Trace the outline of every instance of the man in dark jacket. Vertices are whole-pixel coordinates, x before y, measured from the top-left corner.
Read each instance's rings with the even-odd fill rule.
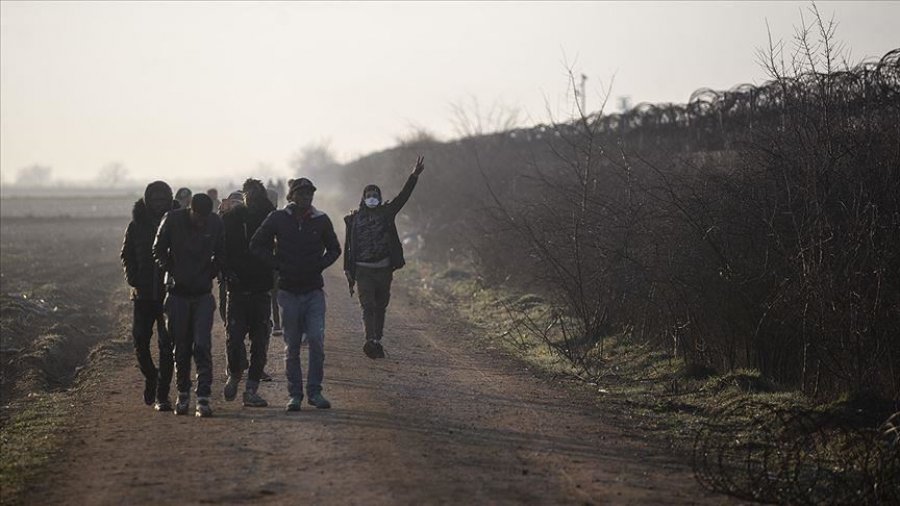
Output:
[[[159,411],[168,411],[172,408],[168,397],[173,369],[173,344],[165,327],[163,304],[165,296],[164,273],[153,260],[152,248],[157,229],[162,216],[173,207],[172,189],[164,181],[154,181],[146,187],[143,198],[136,201],[132,211],[132,220],[127,227],[120,256],[124,267],[126,282],[130,286],[133,303],[133,319],[132,334],[135,352],[140,370],[145,379],[144,402]],[[155,365],[151,356],[150,345],[154,324],[157,329],[159,356],[159,370]]]
[[[354,283],[358,286],[359,300],[362,308],[366,339],[362,350],[370,358],[384,358],[382,341],[386,309],[389,303],[393,272],[405,265],[402,248],[395,222],[395,218],[409,198],[424,168],[424,157],[418,157],[412,173],[398,196],[394,200],[383,202],[380,188],[373,184],[365,187],[359,208],[344,218],[346,226],[344,268],[352,295]]]
[[[324,375],[325,298],[322,271],[335,262],[341,253],[340,245],[329,217],[312,206],[315,187],[309,179],[299,178],[291,182],[287,198],[290,204],[283,209],[272,212],[265,220],[251,239],[251,251],[278,271],[278,302],[282,310],[283,338],[285,342],[285,360],[290,400],[287,406],[288,411],[299,411],[303,397],[303,384],[300,351],[303,336],[309,344],[309,363],[306,392],[309,404],[321,409],[330,408],[330,403],[322,394],[322,382]],[[277,239],[277,248],[273,251],[273,241]]]
[[[165,303],[169,332],[175,345],[176,383],[179,395],[174,409],[177,415],[187,414],[189,408],[191,381],[190,376],[192,355],[197,368],[197,396],[196,415],[201,417],[212,416],[212,411],[209,402],[212,378],[211,333],[216,303],[212,294],[212,281],[220,270],[223,259],[224,240],[222,222],[218,215],[212,213],[212,201],[205,193],[192,196],[189,208],[170,211],[161,222],[153,248],[153,256],[160,268],[169,274],[171,283]]]
[[[273,269],[261,259],[252,255],[249,250],[250,240],[263,221],[275,208],[269,200],[261,180],[247,179],[243,186],[244,205],[236,206],[222,215],[225,234],[225,265],[223,277],[227,288],[227,305],[226,315],[228,379],[224,388],[224,399],[231,401],[236,397],[242,373],[242,360],[247,356],[243,338],[249,333],[250,345],[250,362],[243,402],[246,407],[266,407],[268,402],[258,394],[258,386],[265,366],[270,332],[271,301],[270,292],[273,286]]]

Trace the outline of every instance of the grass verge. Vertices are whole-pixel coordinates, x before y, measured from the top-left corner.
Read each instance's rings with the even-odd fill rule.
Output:
[[[102,378],[102,372],[122,365],[129,355],[130,341],[119,338],[108,338],[92,350],[84,366],[78,368],[74,381],[69,389],[62,391],[35,391],[13,400],[0,408],[0,506],[27,504],[29,492],[37,484],[41,483],[49,465],[65,452],[74,423],[81,409],[82,400],[90,396]],[[117,319],[113,327],[115,335],[127,335],[127,298],[120,289],[110,297],[111,308]],[[35,384],[34,389],[40,388],[40,384]]]
[[[421,299],[446,312],[448,308],[477,329],[483,346],[500,348],[556,382],[589,392],[592,400],[600,407],[604,421],[632,431],[637,430],[677,453],[690,454],[695,473],[704,486],[753,501],[774,502],[832,502],[836,504],[879,504],[900,498],[900,463],[900,437],[878,428],[897,408],[884,400],[851,395],[823,405],[796,391],[771,383],[757,371],[745,369],[722,372],[686,364],[680,358],[623,335],[605,337],[602,352],[590,357],[595,367],[589,372],[577,367],[528,329],[545,328],[552,306],[539,295],[484,284],[470,268],[410,262],[409,268],[399,272],[397,277],[416,289]]]
[[[73,406],[70,395],[64,392],[33,394],[22,400],[4,407],[5,415],[0,428],[0,489],[0,504],[23,504],[23,497],[30,484],[34,483],[41,471],[60,452],[69,424],[68,413]]]

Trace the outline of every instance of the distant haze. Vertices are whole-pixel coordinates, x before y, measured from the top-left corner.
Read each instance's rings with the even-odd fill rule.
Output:
[[[629,96],[631,102],[685,102],[696,88],[727,89],[738,83],[766,81],[754,51],[767,44],[766,18],[774,36],[789,41],[802,12],[810,22],[809,3],[782,2],[612,3],[219,3],[5,2],[0,3],[0,169],[4,183],[13,182],[20,168],[36,164],[49,167],[56,179],[89,180],[117,161],[133,180],[288,174],[288,161],[305,145],[327,141],[341,162],[394,145],[397,139],[423,127],[442,140],[460,135],[460,125],[453,113],[454,103],[474,115],[476,101],[481,112],[519,110],[522,125],[547,121],[549,112],[566,115],[566,64],[587,77],[587,108],[594,110],[615,75],[609,109],[617,109],[617,96]],[[879,57],[899,45],[900,3],[835,2],[818,4],[822,13],[839,21],[837,36],[851,48],[852,61]]]

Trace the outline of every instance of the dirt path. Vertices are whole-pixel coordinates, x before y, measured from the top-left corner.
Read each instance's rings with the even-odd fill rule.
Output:
[[[371,361],[361,353],[361,321],[356,299],[349,299],[334,268],[326,281],[329,286],[325,391],[335,408],[287,413],[282,409],[287,399],[280,338],[273,338],[267,369],[276,380],[262,385],[260,393],[270,401],[270,408],[252,410],[222,399],[224,331],[219,323],[214,329],[214,418],[202,419],[155,412],[142,404],[140,375],[127,356],[120,358],[77,412],[79,417],[68,449],[26,499],[29,503],[106,504],[184,503],[361,504],[507,503],[652,504],[729,503],[729,498],[709,495],[696,484],[684,459],[603,423],[605,414],[578,395],[545,383],[511,359],[477,349],[465,328],[415,301],[398,288],[388,314],[387,360]]]

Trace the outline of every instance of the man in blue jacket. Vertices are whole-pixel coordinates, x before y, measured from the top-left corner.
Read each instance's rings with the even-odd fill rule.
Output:
[[[224,251],[223,225],[218,215],[212,213],[212,200],[205,194],[192,195],[189,208],[170,211],[165,215],[159,227],[153,249],[153,256],[160,268],[169,274],[171,283],[165,302],[169,333],[175,345],[175,368],[178,397],[174,410],[176,415],[187,414],[190,402],[191,375],[191,362],[192,356],[197,368],[197,394],[196,416],[207,417],[212,415],[209,399],[211,394],[212,374],[211,333],[216,305],[212,292],[212,281],[221,269]]]
[[[286,370],[290,400],[287,406],[287,411],[299,411],[303,397],[303,383],[300,350],[304,334],[309,347],[309,362],[306,389],[308,403],[320,409],[331,408],[330,402],[322,395],[322,383],[324,375],[324,338],[326,305],[322,272],[337,260],[342,251],[331,221],[327,215],[311,205],[316,187],[308,178],[298,178],[291,182],[287,199],[290,203],[283,209],[274,211],[265,219],[251,239],[250,250],[278,271],[278,302],[281,307]]]

